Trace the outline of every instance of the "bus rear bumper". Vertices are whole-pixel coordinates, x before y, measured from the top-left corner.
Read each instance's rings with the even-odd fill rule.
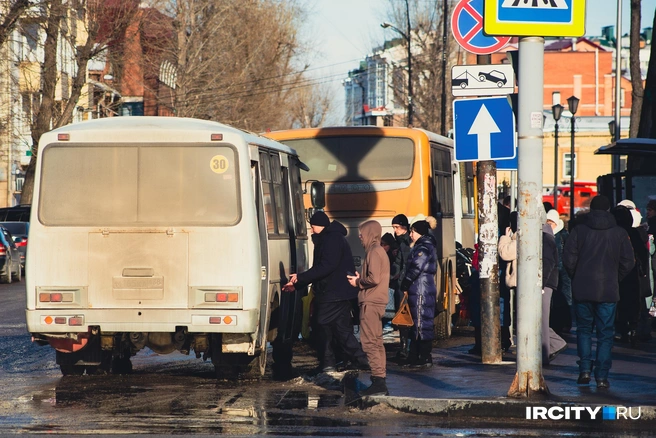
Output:
[[[178,327],[186,327],[188,333],[233,333],[252,334],[257,331],[259,315],[259,309],[236,310],[232,309],[219,310],[195,309],[90,309],[83,310],[77,309],[53,309],[26,310],[27,329],[32,334],[58,334],[87,332],[90,327],[99,327],[101,332],[125,333],[130,332],[175,332]]]

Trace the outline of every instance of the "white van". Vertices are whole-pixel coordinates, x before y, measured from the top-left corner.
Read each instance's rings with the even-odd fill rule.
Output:
[[[48,344],[57,350],[57,361],[64,375],[131,371],[130,357],[145,346],[158,353],[195,351],[196,357],[211,358],[219,378],[246,373],[256,377],[265,373],[267,341],[274,344],[274,358],[286,366],[291,359],[291,343],[298,335],[302,314],[300,297],[306,292],[281,293],[290,273],[307,270],[307,235],[299,169],[306,168],[293,149],[263,137],[214,122],[191,119],[159,117],[116,117],[69,125],[44,134],[40,140],[31,217],[30,243],[27,255],[27,327],[35,342]]]

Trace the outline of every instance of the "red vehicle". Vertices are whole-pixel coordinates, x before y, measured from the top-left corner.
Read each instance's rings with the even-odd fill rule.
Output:
[[[583,209],[588,209],[592,198],[597,195],[596,184],[588,182],[574,182],[574,211],[575,213]],[[570,185],[562,185],[558,187],[557,209],[560,214],[569,217],[570,209]],[[553,206],[554,204],[553,188],[551,193],[543,195],[543,202],[550,202]]]

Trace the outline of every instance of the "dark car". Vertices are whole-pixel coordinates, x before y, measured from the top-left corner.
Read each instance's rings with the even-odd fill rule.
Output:
[[[20,262],[24,274],[25,268],[26,253],[27,247],[30,222],[0,222],[0,226],[5,227],[12,235],[15,243],[19,250],[20,254]]]
[[[21,282],[22,276],[22,271],[20,261],[20,253],[10,232],[5,227],[0,227],[0,282],[5,283],[11,283],[13,279]]]
[[[497,70],[493,70],[489,72],[479,72],[479,81],[484,82],[482,81],[487,81],[491,82],[496,83],[498,87],[503,87],[507,83],[507,79],[504,73]]]
[[[0,222],[18,221],[23,222],[30,222],[31,205],[27,204],[25,205],[20,205],[12,207],[8,207],[0,208]]]

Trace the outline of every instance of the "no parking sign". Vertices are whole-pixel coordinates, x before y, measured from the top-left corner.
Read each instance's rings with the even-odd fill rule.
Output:
[[[483,34],[483,22],[484,0],[462,0],[455,6],[451,21],[452,32],[457,42],[466,50],[477,55],[486,55],[496,52],[505,46],[510,41],[510,37],[498,36],[488,36]]]

